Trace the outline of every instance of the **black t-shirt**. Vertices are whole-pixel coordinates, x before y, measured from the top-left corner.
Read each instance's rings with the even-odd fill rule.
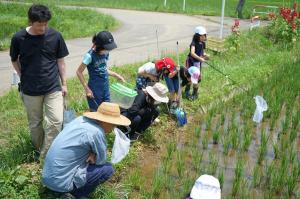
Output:
[[[204,54],[204,50],[206,47],[206,43],[204,42],[198,42],[192,41],[190,45],[190,50],[191,52],[191,47],[194,46],[195,46],[195,54],[197,54],[199,56],[203,56]],[[189,54],[191,58],[194,62],[198,62],[198,60],[197,60],[190,55],[192,54]]]
[[[63,38],[61,34],[53,29],[48,28],[44,35],[31,35],[24,29],[16,33],[11,40],[10,55],[13,62],[19,59],[21,67],[21,89],[24,94],[35,96],[42,95],[50,93],[61,90],[61,88],[57,60],[66,56],[69,54],[67,47]]]

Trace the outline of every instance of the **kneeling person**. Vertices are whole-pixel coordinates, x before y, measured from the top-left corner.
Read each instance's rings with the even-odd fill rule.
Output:
[[[167,96],[168,90],[166,86],[160,83],[156,83],[152,86],[147,86],[146,89],[138,90],[138,94],[135,99],[131,107],[122,111],[122,114],[127,117],[131,120],[130,131],[129,135],[132,140],[136,139],[136,138],[150,126],[154,120],[158,117],[159,113],[156,106],[160,103],[167,103],[169,100]]]
[[[42,177],[43,184],[53,191],[64,193],[70,198],[77,198],[86,197],[95,190],[97,186],[110,178],[114,172],[112,165],[110,163],[106,162],[107,156],[106,152],[107,148],[106,134],[110,133],[115,126],[120,125],[130,126],[130,120],[120,114],[120,110],[118,105],[113,103],[103,102],[98,108],[97,112],[88,112],[72,121],[62,132],[60,132],[53,142],[46,156]]]

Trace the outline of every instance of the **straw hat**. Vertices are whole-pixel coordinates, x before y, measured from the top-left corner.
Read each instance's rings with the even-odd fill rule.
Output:
[[[157,101],[160,102],[167,103],[169,100],[168,95],[167,97],[168,90],[166,86],[160,83],[156,83],[152,86],[148,86],[147,85],[146,90],[151,96],[152,97]]]
[[[120,109],[118,104],[106,102],[104,102],[98,107],[97,112],[87,112],[83,114],[86,117],[108,123],[118,125],[129,126],[131,123],[131,121],[127,118],[126,117],[121,115],[120,113]]]

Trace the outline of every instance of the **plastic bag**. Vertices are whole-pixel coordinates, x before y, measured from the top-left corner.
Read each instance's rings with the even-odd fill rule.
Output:
[[[257,123],[260,123],[262,121],[263,117],[263,112],[267,110],[268,108],[268,106],[266,102],[263,98],[264,97],[258,96],[256,96],[254,97],[256,105],[256,109],[253,117],[253,121]]]
[[[130,146],[130,139],[126,137],[126,136],[120,129],[116,128],[114,130],[115,136],[115,140],[113,146],[112,153],[112,157],[111,161],[114,165],[115,164],[119,162],[128,154]]]

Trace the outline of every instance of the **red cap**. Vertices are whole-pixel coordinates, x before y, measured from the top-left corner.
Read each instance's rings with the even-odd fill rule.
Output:
[[[164,58],[163,58],[159,60],[158,59],[155,63],[155,66],[157,70],[157,71],[161,71],[164,67],[170,71],[168,72],[173,72],[175,68],[175,63],[171,58],[167,57],[166,57]]]

